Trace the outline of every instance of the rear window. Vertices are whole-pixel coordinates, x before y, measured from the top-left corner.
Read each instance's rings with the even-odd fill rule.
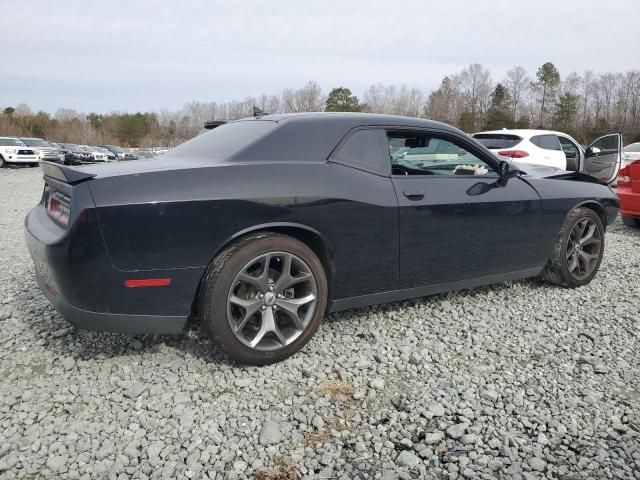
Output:
[[[623,149],[624,152],[631,152],[640,153],[640,141],[639,143],[635,143],[625,146]]]
[[[516,135],[510,134],[477,134],[472,136],[486,147],[490,149],[498,149],[511,148],[515,146],[521,142],[522,138]]]
[[[248,120],[228,123],[220,126],[212,130],[197,136],[172,150],[172,154],[180,156],[186,156],[203,157],[224,159],[238,152],[276,128],[277,123],[272,121],[256,120]]]
[[[540,135],[536,136],[532,136],[530,140],[532,143],[540,148],[548,150],[554,150],[561,151],[562,149],[559,141],[557,136],[553,135]]]

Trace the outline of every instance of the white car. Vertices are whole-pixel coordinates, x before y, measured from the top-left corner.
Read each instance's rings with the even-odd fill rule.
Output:
[[[99,147],[95,147],[84,145],[80,145],[80,149],[81,148],[89,153],[93,156],[94,161],[99,162],[105,162],[113,160],[108,158],[110,153],[108,150],[105,154],[105,149]]]
[[[38,138],[21,137],[20,140],[26,145],[33,148],[37,156],[39,161],[63,162],[64,158],[64,154],[59,150],[43,140]]]
[[[636,161],[640,160],[640,142],[636,142],[628,145],[623,148],[623,153],[621,169],[632,163]]]
[[[0,137],[0,168],[4,168],[10,164],[27,164],[33,166],[38,166],[38,157],[33,149],[29,148],[20,140],[14,137]]]
[[[498,155],[510,158],[521,164],[543,165],[569,171],[574,171],[586,173],[606,182],[612,182],[616,179],[617,173],[621,166],[622,152],[621,154],[622,138],[620,134],[612,134],[598,138],[585,149],[577,140],[562,132],[544,130],[524,129],[504,129],[492,131],[479,132],[471,135],[477,140]],[[594,158],[589,162],[585,162],[585,158]]]

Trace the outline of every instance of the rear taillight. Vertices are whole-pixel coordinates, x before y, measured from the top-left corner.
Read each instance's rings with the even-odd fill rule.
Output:
[[[56,192],[48,197],[46,207],[48,215],[55,221],[64,227],[68,226],[70,215],[70,198],[59,192]]]
[[[520,150],[504,150],[498,152],[499,155],[514,158],[523,158],[529,156],[528,152]]]

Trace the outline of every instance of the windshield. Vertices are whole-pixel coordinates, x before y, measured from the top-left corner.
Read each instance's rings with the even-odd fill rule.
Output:
[[[486,147],[490,149],[498,149],[511,148],[515,146],[521,142],[522,138],[516,135],[510,134],[476,134],[472,137],[477,140],[481,143]]]
[[[277,123],[273,121],[263,120],[246,120],[224,124],[210,131],[204,133],[180,145],[172,150],[172,154],[180,156],[191,156],[224,159],[229,157],[246,147],[276,128]]]
[[[46,142],[40,139],[23,138],[21,139],[27,146],[40,147],[50,147],[50,145]]]
[[[0,146],[24,146],[23,142],[20,141],[16,139],[8,138],[0,138]]]
[[[636,143],[635,143],[625,146],[622,151],[630,153],[632,152],[635,153],[640,153],[640,142]]]
[[[106,154],[108,155],[112,153],[108,149],[100,147],[95,147],[94,150],[101,153]]]

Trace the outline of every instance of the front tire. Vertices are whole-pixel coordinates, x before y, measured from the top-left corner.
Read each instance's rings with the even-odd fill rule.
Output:
[[[587,208],[578,208],[569,213],[562,227],[552,255],[542,275],[546,281],[569,288],[575,288],[588,284],[596,274],[602,261],[605,240],[604,235],[605,231],[602,221],[597,213]]]
[[[230,357],[247,364],[264,365],[280,361],[294,354],[304,346],[319,327],[326,309],[328,292],[326,276],[322,264],[313,251],[300,241],[284,235],[272,233],[258,233],[239,240],[215,257],[204,279],[200,300],[201,324],[212,340],[217,345]]]
[[[7,168],[8,166],[7,162],[5,160],[1,154],[0,157],[0,168]]]
[[[640,228],[640,219],[634,217],[630,217],[622,215],[622,220],[625,225],[634,228]]]

